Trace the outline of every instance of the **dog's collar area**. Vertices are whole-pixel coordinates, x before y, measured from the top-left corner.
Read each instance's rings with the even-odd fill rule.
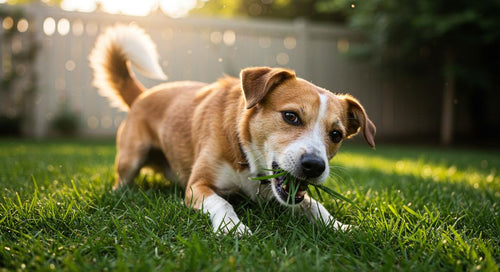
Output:
[[[246,154],[243,149],[241,142],[238,135],[238,146],[241,156],[242,160],[240,161],[238,161],[238,165],[239,165],[244,168],[249,168],[250,166],[248,162],[248,160]]]
[[[249,168],[249,163],[245,161],[239,161],[238,164],[239,165],[244,168]]]
[[[271,181],[267,179],[265,180],[261,180],[260,183],[262,185],[266,185],[271,183]]]
[[[241,142],[238,136],[238,147],[241,154],[241,156],[243,160],[238,162],[239,165],[244,168],[249,168],[250,166],[248,162],[246,154],[243,149]],[[260,185],[267,185],[271,183],[271,181],[267,179],[266,180],[262,180],[260,181]]]

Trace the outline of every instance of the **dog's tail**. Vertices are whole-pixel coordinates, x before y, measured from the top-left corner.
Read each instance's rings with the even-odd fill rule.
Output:
[[[155,44],[147,34],[139,27],[132,26],[117,25],[108,29],[98,37],[94,48],[89,56],[90,65],[93,70],[94,78],[93,83],[98,89],[100,94],[110,100],[111,105],[127,111],[138,96],[146,89],[135,77],[131,67],[132,66],[138,71],[148,77],[159,79],[167,79],[158,63],[158,55]]]

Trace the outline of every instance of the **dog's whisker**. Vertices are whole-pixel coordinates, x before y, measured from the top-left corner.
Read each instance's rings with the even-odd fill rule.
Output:
[[[342,182],[346,181],[344,179],[344,176],[346,172],[345,170],[347,169],[346,167],[335,165],[330,165],[330,167],[329,178],[342,181]]]
[[[344,177],[341,176],[335,173],[330,173],[328,178],[336,181],[345,182]]]
[[[340,165],[335,165],[329,164],[329,168],[332,169],[339,169],[346,170],[347,168],[347,167]]]
[[[345,173],[347,170],[347,168],[342,166],[331,166],[329,167],[330,171],[330,172],[341,173]]]

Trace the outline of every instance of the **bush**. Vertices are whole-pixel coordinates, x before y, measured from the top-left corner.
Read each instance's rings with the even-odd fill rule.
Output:
[[[78,114],[74,112],[69,110],[67,107],[63,107],[56,115],[51,122],[51,127],[56,135],[63,136],[74,136],[78,132],[79,128],[80,119]]]

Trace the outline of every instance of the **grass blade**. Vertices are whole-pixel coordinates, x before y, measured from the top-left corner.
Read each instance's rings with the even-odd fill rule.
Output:
[[[286,172],[281,172],[279,173],[270,175],[254,177],[250,178],[252,180],[266,180],[279,177],[286,175]]]
[[[321,192],[317,186],[312,185],[314,188],[317,194],[320,201],[323,202],[324,202],[323,196],[322,196]]]
[[[323,185],[313,185],[316,187],[324,191],[328,194],[332,196],[333,197],[340,199],[353,205],[357,207],[357,205],[350,199],[335,191]]]

